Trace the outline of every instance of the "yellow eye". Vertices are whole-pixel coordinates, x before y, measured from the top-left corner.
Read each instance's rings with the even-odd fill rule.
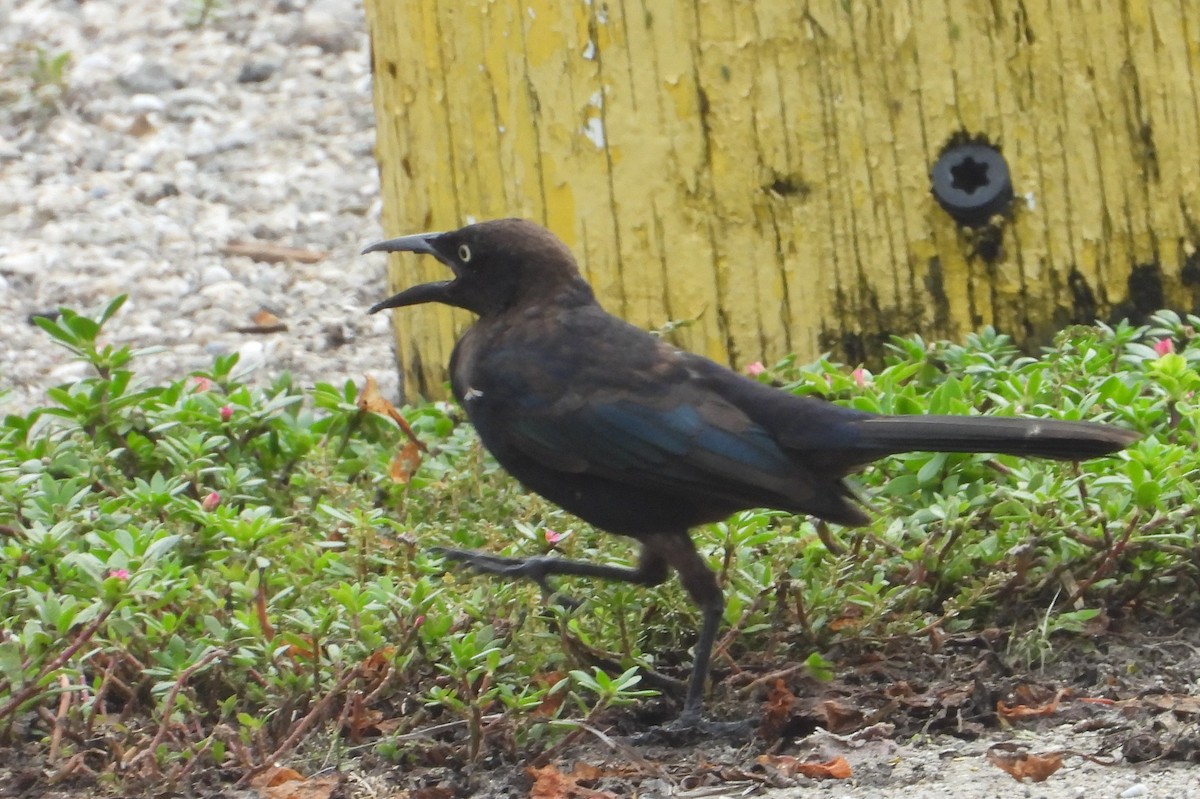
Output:
[[[469,246],[465,244],[461,244],[458,249],[458,256],[461,262],[466,263],[471,260],[472,254]]]

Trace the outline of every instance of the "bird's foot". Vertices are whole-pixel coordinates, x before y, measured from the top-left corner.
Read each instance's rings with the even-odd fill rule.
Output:
[[[457,549],[442,547],[433,547],[428,550],[433,555],[461,563],[479,572],[511,577],[519,577],[532,576],[529,572],[527,559],[501,556],[482,551]]]
[[[540,557],[521,558],[502,556],[475,550],[464,550],[441,547],[433,547],[428,550],[433,555],[460,563],[477,572],[511,579],[526,578],[534,581],[547,597],[552,597],[556,603],[570,610],[578,608],[583,602],[557,592],[550,583],[547,577],[549,571],[548,558]]]
[[[740,743],[744,743],[757,729],[758,723],[753,719],[747,719],[728,721],[718,721],[704,718],[698,711],[690,713],[686,711],[673,721],[653,728],[634,737],[632,743],[637,746],[650,744],[664,745],[676,747],[693,744],[702,739],[718,738]]]

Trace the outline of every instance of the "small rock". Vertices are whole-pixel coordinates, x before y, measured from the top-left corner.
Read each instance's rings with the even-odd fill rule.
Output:
[[[325,325],[323,329],[326,347],[328,349],[337,349],[353,341],[355,337],[353,330],[341,322],[332,322]]]
[[[161,98],[154,94],[134,94],[130,99],[130,110],[136,113],[146,113],[158,111],[162,111],[166,109],[166,102]]]
[[[239,356],[239,365],[249,370],[262,368],[265,358],[264,345],[261,341],[255,340],[250,340],[242,343],[237,349]]]
[[[278,70],[278,65],[274,63],[261,61],[249,62],[243,65],[236,79],[238,83],[260,83],[269,79]]]
[[[22,155],[21,150],[0,136],[0,160],[12,160],[19,159]]]
[[[144,180],[138,180],[134,195],[137,200],[148,205],[152,205],[168,197],[180,195],[178,187],[171,181],[163,180],[154,175],[144,174]]]
[[[368,318],[368,323],[371,328],[371,335],[374,337],[383,337],[391,334],[392,320],[390,313],[378,313]]]
[[[296,45],[313,45],[326,53],[341,53],[357,47],[359,19],[349,9],[350,7],[340,2],[327,2],[312,6],[304,12],[301,21],[290,37],[290,43]]]
[[[162,64],[155,62],[143,62],[139,67],[118,77],[117,82],[121,87],[132,94],[146,94],[155,95],[171,91],[181,86],[183,82],[174,77]]]
[[[223,282],[232,280],[232,276],[228,269],[219,265],[212,265],[203,270],[201,275],[200,282],[202,286],[208,286]]]
[[[166,274],[147,281],[140,287],[154,296],[164,298],[170,303],[169,307],[178,308],[178,299],[191,295],[192,287],[191,282],[178,274]]]
[[[167,99],[168,105],[166,112],[167,116],[174,120],[184,122],[198,121],[198,124],[208,124],[203,121],[212,118],[219,99],[214,93],[198,88],[185,88],[172,93]]]
[[[1136,797],[1146,796],[1149,791],[1146,785],[1142,783],[1137,783],[1124,790],[1120,795],[1121,799],[1136,799]]]

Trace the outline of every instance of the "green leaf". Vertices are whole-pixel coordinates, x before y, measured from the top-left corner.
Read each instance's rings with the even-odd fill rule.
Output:
[[[97,321],[102,326],[124,305],[128,298],[127,294],[122,294],[115,297],[102,311]]]
[[[51,319],[41,316],[34,316],[33,321],[37,326],[54,338],[74,349],[78,349],[78,337],[72,332]]]
[[[146,550],[144,555],[144,559],[147,564],[152,563],[176,547],[183,536],[176,534],[172,534],[154,541]]]
[[[10,639],[0,641],[0,671],[11,684],[18,684],[23,680],[22,661],[20,647],[16,640]]]
[[[95,321],[87,317],[76,315],[68,316],[64,315],[64,321],[69,328],[79,341],[93,344],[100,328],[99,324]]]

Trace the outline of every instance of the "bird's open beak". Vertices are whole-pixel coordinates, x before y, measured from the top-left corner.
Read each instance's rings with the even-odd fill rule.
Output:
[[[369,309],[368,313],[373,314],[381,310],[432,302],[445,302],[447,295],[447,291],[454,281],[448,280],[417,285],[404,290],[376,304]],[[365,248],[363,254],[374,252],[409,252],[432,255],[444,263],[446,262],[432,244],[441,233],[421,233],[378,242]]]

